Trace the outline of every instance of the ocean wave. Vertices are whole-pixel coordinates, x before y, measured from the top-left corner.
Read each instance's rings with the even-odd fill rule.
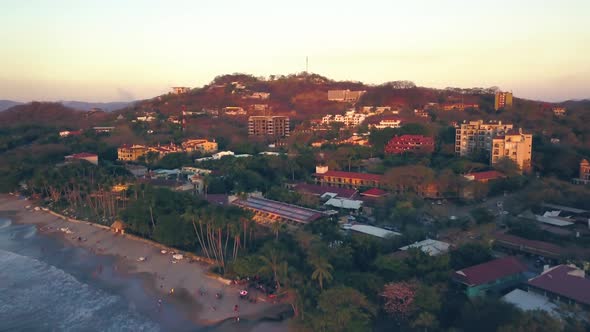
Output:
[[[4,218],[0,218],[0,229],[6,228],[12,225],[12,220]]]
[[[13,238],[18,240],[23,239],[29,239],[33,237],[37,234],[37,230],[36,226],[32,225],[13,225],[10,230],[11,230],[11,235]]]
[[[28,330],[101,331],[159,331],[158,325],[129,306],[121,296],[111,294],[83,283],[65,271],[36,259],[0,249],[0,318],[0,330]]]

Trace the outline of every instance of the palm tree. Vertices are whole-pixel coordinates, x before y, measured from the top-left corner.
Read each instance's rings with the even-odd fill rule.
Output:
[[[314,268],[314,270],[311,276],[313,280],[317,280],[319,284],[321,290],[323,290],[323,285],[324,281],[330,282],[333,278],[331,274],[333,267],[328,261],[328,260],[320,256],[312,258],[311,263]]]
[[[278,276],[279,272],[279,269],[286,269],[286,265],[281,267],[281,257],[274,248],[270,252],[269,257],[263,256],[264,255],[259,256],[264,263],[258,272],[261,274],[272,274],[277,286],[277,290],[280,290],[281,285],[280,284]]]
[[[285,225],[278,221],[274,221],[271,225],[271,228],[273,232],[275,235],[275,241],[277,241],[278,243],[279,233],[280,231],[285,229]]]

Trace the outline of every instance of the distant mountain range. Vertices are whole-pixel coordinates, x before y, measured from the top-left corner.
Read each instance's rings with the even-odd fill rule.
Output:
[[[7,100],[0,100],[0,111],[3,111],[12,107],[22,104],[23,103]]]
[[[89,111],[94,108],[98,108],[106,112],[109,112],[123,108],[135,102],[134,101],[128,102],[109,102],[105,103],[95,102],[71,101],[60,101],[61,104],[67,107],[77,110],[85,111]],[[8,100],[0,100],[0,112],[8,109],[15,106],[25,104],[25,103]]]

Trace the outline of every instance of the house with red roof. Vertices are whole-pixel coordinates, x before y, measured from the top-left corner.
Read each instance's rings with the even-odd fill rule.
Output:
[[[335,171],[328,170],[328,166],[318,166],[314,175],[318,184],[339,187],[353,188],[370,187],[380,187],[382,182],[382,175],[374,174],[353,172]]]
[[[494,170],[490,170],[492,171],[474,172],[463,175],[465,176],[463,177],[470,181],[473,181],[485,183],[498,179],[505,178],[504,174]]]
[[[362,196],[368,198],[382,198],[386,196],[387,196],[388,193],[385,191],[381,189],[377,188],[372,188],[370,189],[365,191],[360,194]]]
[[[547,269],[538,276],[529,280],[527,284],[529,291],[538,293],[555,301],[573,305],[578,305],[590,310],[590,279],[586,278],[584,271],[572,265],[559,265],[554,267]]]
[[[472,297],[482,296],[488,293],[498,292],[514,286],[526,280],[526,278],[524,274],[527,270],[526,266],[515,257],[511,256],[507,256],[460,270],[456,271],[453,276],[453,280],[462,285],[465,289],[467,296]]]
[[[565,248],[556,245],[548,242],[526,239],[518,236],[502,233],[496,233],[494,237],[494,247],[503,249],[510,252],[539,256],[553,260],[558,260],[568,253]]]

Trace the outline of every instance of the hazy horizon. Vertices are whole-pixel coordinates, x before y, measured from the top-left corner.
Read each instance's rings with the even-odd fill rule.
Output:
[[[94,102],[126,101],[150,98],[167,92],[171,86],[200,87],[212,81],[215,76],[240,72],[256,76],[285,75],[305,71],[305,57],[309,55],[309,71],[336,80],[349,80],[372,84],[398,80],[410,80],[421,86],[439,88],[451,86],[464,88],[497,86],[522,98],[549,101],[590,98],[590,23],[585,16],[590,10],[590,2],[581,0],[543,1],[524,0],[514,4],[506,0],[482,3],[460,0],[444,1],[424,0],[401,4],[384,1],[366,1],[360,4],[327,1],[321,3],[306,1],[278,5],[269,1],[236,2],[148,1],[96,1],[78,2],[69,0],[33,1],[5,3],[3,10],[8,14],[0,23],[0,41],[7,49],[0,54],[0,99],[23,101],[40,100],[44,101],[75,100]]]

